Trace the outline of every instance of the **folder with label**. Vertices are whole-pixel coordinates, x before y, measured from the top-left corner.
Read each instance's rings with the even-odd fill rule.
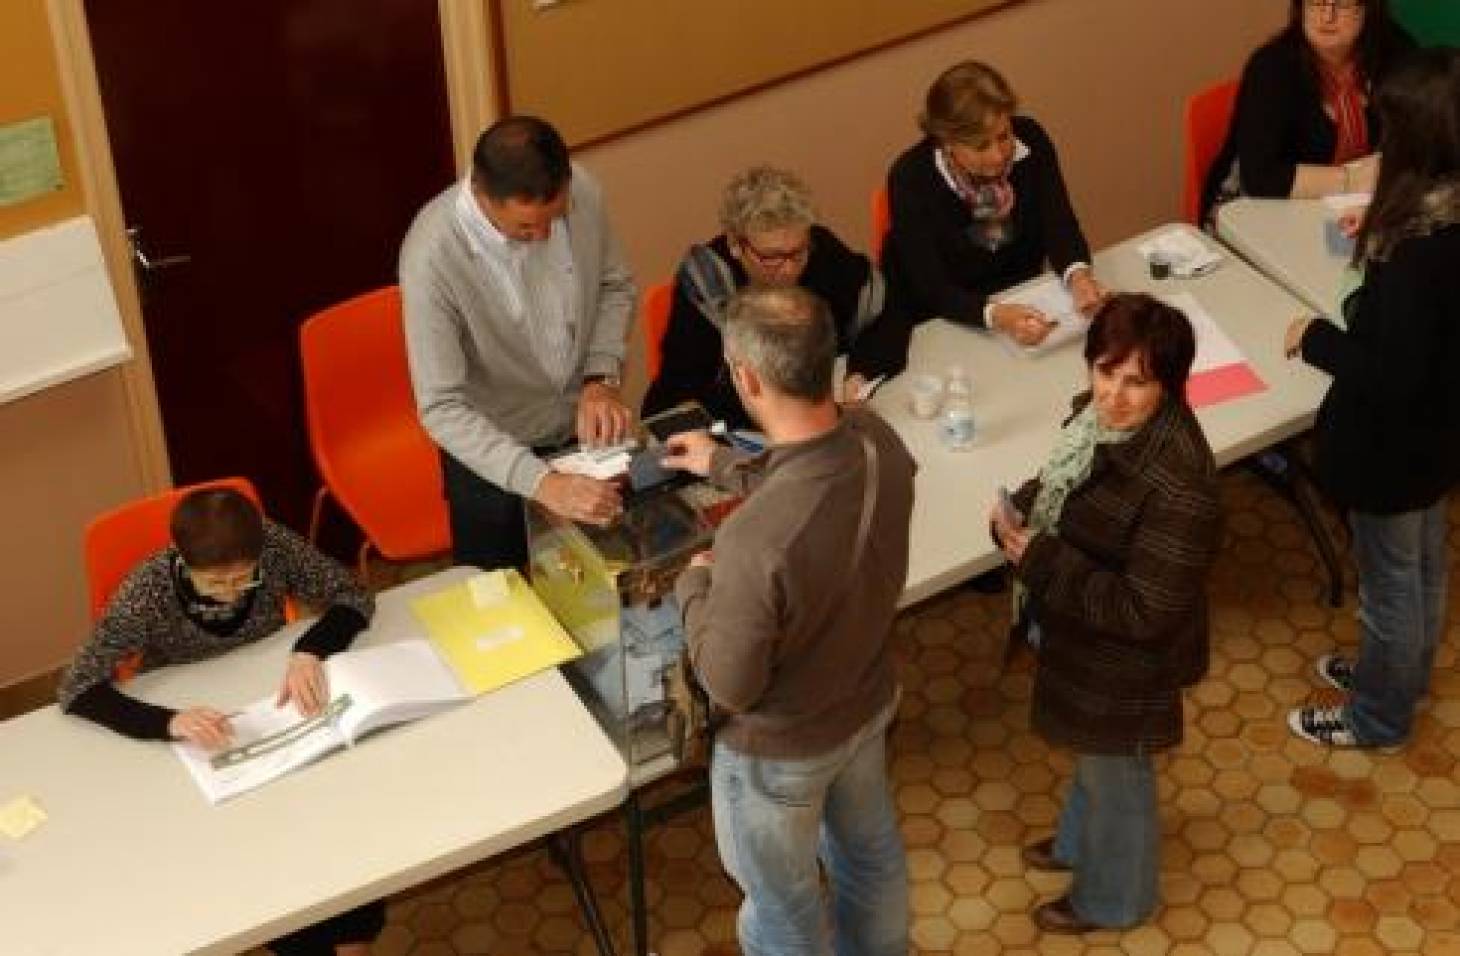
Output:
[[[581,650],[517,571],[509,569],[489,572],[413,601],[410,608],[426,629],[427,636],[470,693],[479,695],[581,656]]]

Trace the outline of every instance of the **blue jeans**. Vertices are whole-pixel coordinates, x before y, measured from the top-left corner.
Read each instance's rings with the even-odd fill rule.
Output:
[[[1060,816],[1053,851],[1055,858],[1073,867],[1073,880],[1069,896],[1073,911],[1084,921],[1111,928],[1132,926],[1144,921],[1155,910],[1158,894],[1159,858],[1159,821],[1156,803],[1157,789],[1150,755],[1092,755],[1076,755],[1074,780]]]
[[[1355,512],[1350,516],[1358,568],[1361,639],[1346,716],[1358,742],[1369,747],[1399,744],[1409,737],[1416,703],[1428,690],[1432,666],[1445,618],[1447,573],[1447,501],[1443,498],[1427,509],[1393,515],[1377,515]]]
[[[718,847],[724,866],[745,893],[738,920],[739,941],[746,956],[826,956],[904,956],[910,950],[906,858],[888,780],[885,738],[896,708],[895,701],[830,753],[803,759],[772,759],[745,755],[717,742],[711,764],[712,807]],[[832,895],[830,927],[817,858],[825,864]]]

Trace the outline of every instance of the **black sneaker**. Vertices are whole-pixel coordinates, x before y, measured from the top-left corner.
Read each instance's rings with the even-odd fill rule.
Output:
[[[1346,692],[1353,691],[1354,663],[1350,659],[1334,654],[1320,656],[1316,662],[1315,669],[1319,677],[1336,689]]]
[[[1316,744],[1334,747],[1349,748],[1359,746],[1355,736],[1345,718],[1343,707],[1310,707],[1295,708],[1288,714],[1288,723],[1294,734]]]

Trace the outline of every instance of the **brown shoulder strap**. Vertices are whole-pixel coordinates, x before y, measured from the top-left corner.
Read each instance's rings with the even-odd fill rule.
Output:
[[[879,456],[875,443],[865,430],[858,428],[856,432],[861,442],[866,460],[865,482],[856,541],[848,573],[844,579],[845,587],[839,595],[836,604],[840,604],[854,582],[856,573],[862,561],[870,534],[879,483]]]

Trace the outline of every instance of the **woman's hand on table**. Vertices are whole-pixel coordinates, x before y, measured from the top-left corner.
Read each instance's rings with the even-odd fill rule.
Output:
[[[1068,287],[1076,309],[1087,318],[1091,318],[1110,293],[1094,276],[1089,268],[1080,268],[1071,274]]]
[[[1055,325],[1041,310],[1015,303],[1001,303],[993,306],[990,318],[994,329],[1008,335],[1021,346],[1027,347],[1038,346],[1047,336]]]
[[[222,750],[231,743],[233,731],[227,715],[210,707],[190,707],[176,713],[169,721],[168,732],[173,739],[188,742],[208,751]]]
[[[321,660],[313,654],[305,652],[296,652],[291,654],[282,685],[276,701],[276,706],[284,706],[292,701],[303,716],[312,717],[320,713],[329,698],[327,680]]]

